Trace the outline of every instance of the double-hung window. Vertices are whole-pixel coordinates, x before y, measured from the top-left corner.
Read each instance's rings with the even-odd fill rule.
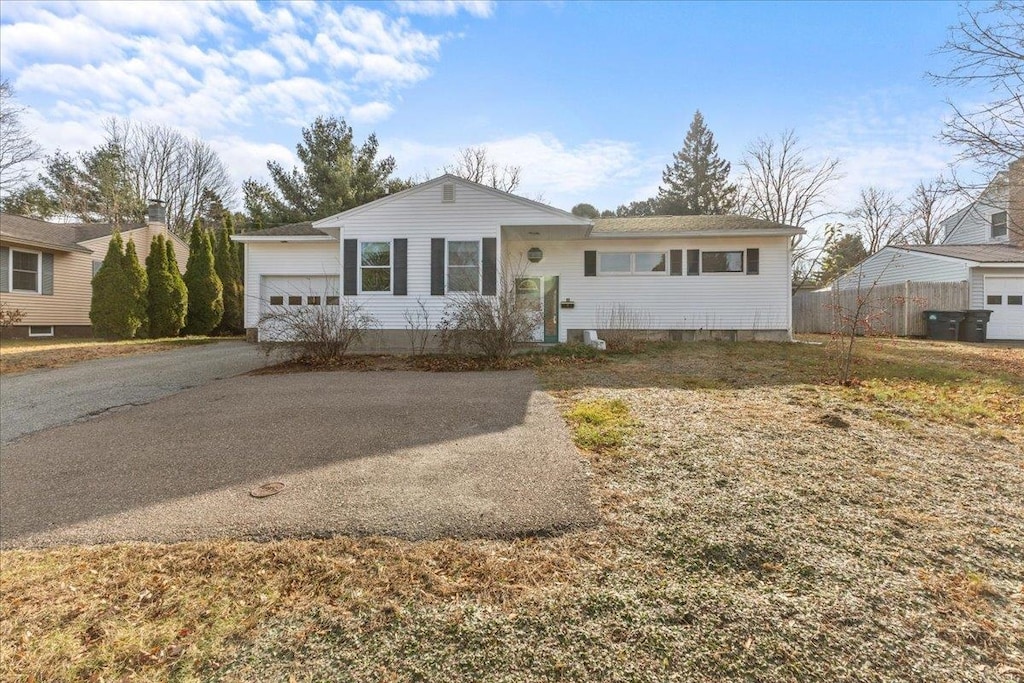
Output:
[[[391,242],[362,242],[360,246],[361,282],[361,292],[387,292],[391,290],[392,269]]]
[[[448,286],[446,291],[453,292],[480,292],[481,258],[480,241],[462,241],[448,240],[447,245]]]
[[[666,274],[666,254],[662,252],[601,252],[598,256],[598,270],[600,274],[611,275],[630,274],[639,275]]]
[[[41,289],[41,254],[34,252],[28,252],[11,249],[10,253],[11,263],[11,291],[39,293]]]
[[[1007,216],[1007,212],[999,212],[991,215],[991,237],[994,238],[1005,237],[1007,234],[1007,224],[1008,220]]]

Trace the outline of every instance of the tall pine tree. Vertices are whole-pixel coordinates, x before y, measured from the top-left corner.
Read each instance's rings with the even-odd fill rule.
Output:
[[[123,242],[119,232],[115,230],[111,238],[103,263],[92,281],[92,296],[90,314],[94,334],[99,337],[109,339],[127,339],[133,337],[138,329],[140,321],[132,315],[132,307],[129,278],[125,270],[125,256]]]
[[[233,232],[233,222],[229,213],[223,217],[223,227],[217,234],[215,252],[215,265],[218,276],[221,280],[223,289],[224,313],[217,331],[223,334],[237,334],[243,331],[243,287],[238,268],[237,254],[234,244],[230,239]]]
[[[172,239],[166,239],[164,244],[166,253],[165,265],[170,287],[169,310],[171,315],[168,329],[173,321],[174,335],[178,334],[185,326],[188,306],[188,292],[178,264]]]
[[[198,218],[192,227],[189,246],[190,252],[186,267],[184,279],[188,294],[188,305],[185,329],[186,334],[195,335],[209,335],[220,323],[223,313],[223,288],[215,268],[213,247],[211,239],[207,231],[203,229],[201,222]]]
[[[663,173],[663,186],[659,188],[658,201],[658,213],[668,215],[699,215],[728,214],[736,208],[737,185],[729,183],[728,178],[731,168],[730,164],[717,155],[718,146],[699,109],[695,114],[681,150],[673,155],[674,161]]]

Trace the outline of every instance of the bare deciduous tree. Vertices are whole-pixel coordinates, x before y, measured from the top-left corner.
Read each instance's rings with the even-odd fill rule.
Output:
[[[197,217],[201,216],[211,194],[218,197],[222,203],[229,201],[235,191],[229,172],[217,153],[204,140],[189,137],[172,127],[109,118],[105,123],[108,142],[116,143],[123,151],[124,171],[139,196],[144,199],[157,198],[166,202],[168,226],[179,235],[184,235]]]
[[[500,166],[490,158],[487,148],[482,146],[461,148],[457,154],[454,163],[445,165],[442,170],[447,173],[510,193],[515,191],[521,183],[521,167],[510,165]]]
[[[971,163],[990,178],[1013,161],[1024,156],[1024,2],[1017,0],[1000,0],[988,5],[963,4],[959,23],[950,28],[950,36],[939,51],[953,59],[953,65],[947,74],[929,74],[937,84],[973,87],[980,85],[989,88],[991,100],[968,109],[949,101],[954,113],[947,122],[942,134],[945,141],[959,148],[958,161]]]
[[[907,240],[913,243],[927,245],[936,244],[942,240],[942,229],[941,222],[949,213],[951,208],[950,195],[946,189],[944,180],[939,178],[927,183],[920,181],[913,191],[908,201],[908,216],[909,224],[907,234]]]
[[[858,204],[847,215],[856,222],[854,227],[862,238],[864,246],[869,256],[887,246],[905,242],[905,234],[908,221],[906,212],[890,191],[873,186],[860,190]]]
[[[788,130],[781,133],[777,138],[762,136],[749,145],[740,165],[742,170],[739,195],[739,213],[783,224],[802,227],[809,222],[825,216],[825,199],[832,184],[841,177],[839,159],[826,158],[817,164],[807,160],[807,150],[801,144],[794,131]],[[816,235],[795,236],[792,241],[794,269],[794,288],[798,288],[806,282],[816,270],[822,253],[834,236],[833,231],[824,231]]]
[[[25,109],[14,102],[14,92],[8,80],[3,80],[0,84],[0,193],[7,192],[24,182],[30,176],[24,165],[40,156],[41,148],[22,125],[21,116]]]

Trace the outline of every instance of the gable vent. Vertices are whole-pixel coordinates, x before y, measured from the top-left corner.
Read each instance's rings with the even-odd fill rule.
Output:
[[[455,202],[455,187],[454,183],[443,183],[442,202]]]

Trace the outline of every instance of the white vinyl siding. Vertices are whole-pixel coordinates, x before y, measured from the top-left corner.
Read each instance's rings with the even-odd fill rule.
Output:
[[[526,266],[526,276],[559,276],[559,300],[571,299],[575,307],[559,309],[559,340],[565,342],[567,329],[592,329],[607,326],[604,317],[616,306],[625,306],[641,314],[655,329],[708,330],[789,330],[790,303],[788,237],[754,237],[712,238],[689,238],[595,239],[543,243],[544,258],[541,263]],[[669,252],[674,249],[686,250],[737,251],[755,247],[760,250],[760,273],[756,275],[737,274],[733,277],[701,276],[627,277],[584,277],[584,251],[619,253]],[[512,262],[525,262],[525,252],[533,243],[509,241],[505,246],[505,257]]]
[[[978,244],[1007,242],[1007,237],[1005,233],[1001,236],[993,237],[992,233],[993,215],[1006,211],[1007,201],[1007,194],[1005,188],[990,188],[980,199],[965,210],[962,218],[958,221],[944,221],[945,233],[942,244]]]
[[[866,289],[874,284],[885,285],[910,281],[941,282],[955,282],[967,280],[969,276],[968,263],[954,259],[918,253],[887,247],[867,259],[835,282],[838,289]]]

